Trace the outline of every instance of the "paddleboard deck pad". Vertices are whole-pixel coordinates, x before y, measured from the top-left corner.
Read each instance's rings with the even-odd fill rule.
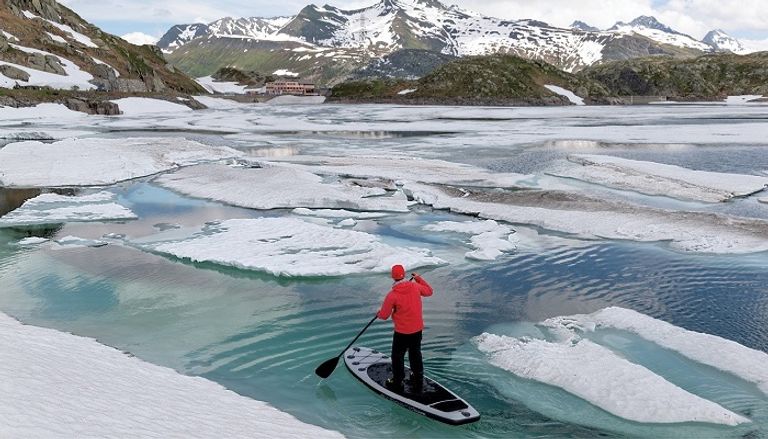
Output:
[[[344,356],[346,368],[359,380],[375,392],[399,404],[412,411],[451,425],[459,425],[474,422],[480,419],[480,414],[464,400],[443,386],[428,377],[424,377],[419,392],[418,385],[412,382],[413,377],[409,368],[405,367],[405,379],[402,391],[396,392],[386,387],[385,383],[392,375],[391,359],[386,355],[378,351],[364,347],[352,347],[345,352]]]

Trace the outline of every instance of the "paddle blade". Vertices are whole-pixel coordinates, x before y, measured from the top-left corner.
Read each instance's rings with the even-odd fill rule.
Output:
[[[324,379],[331,375],[335,369],[338,363],[339,357],[335,357],[326,361],[316,368],[315,373],[320,377]]]

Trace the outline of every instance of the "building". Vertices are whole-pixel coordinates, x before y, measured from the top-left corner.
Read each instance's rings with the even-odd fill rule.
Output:
[[[314,84],[301,83],[296,81],[277,81],[273,82],[266,83],[266,95],[297,95],[299,96],[316,95],[315,86]]]

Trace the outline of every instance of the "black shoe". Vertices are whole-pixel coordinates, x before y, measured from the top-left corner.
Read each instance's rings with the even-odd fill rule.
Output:
[[[402,381],[396,382],[393,378],[389,378],[385,383],[385,386],[387,389],[396,393],[402,393],[403,389],[403,385]]]
[[[417,375],[413,374],[409,379],[409,385],[412,393],[417,394],[421,394],[423,390],[423,383],[424,385],[423,375]]]

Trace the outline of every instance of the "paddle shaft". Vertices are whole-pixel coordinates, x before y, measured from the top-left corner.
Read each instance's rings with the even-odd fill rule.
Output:
[[[378,317],[379,316],[375,315],[374,316],[371,320],[357,335],[349,344],[336,358],[340,358],[359,338],[374,322]]]

